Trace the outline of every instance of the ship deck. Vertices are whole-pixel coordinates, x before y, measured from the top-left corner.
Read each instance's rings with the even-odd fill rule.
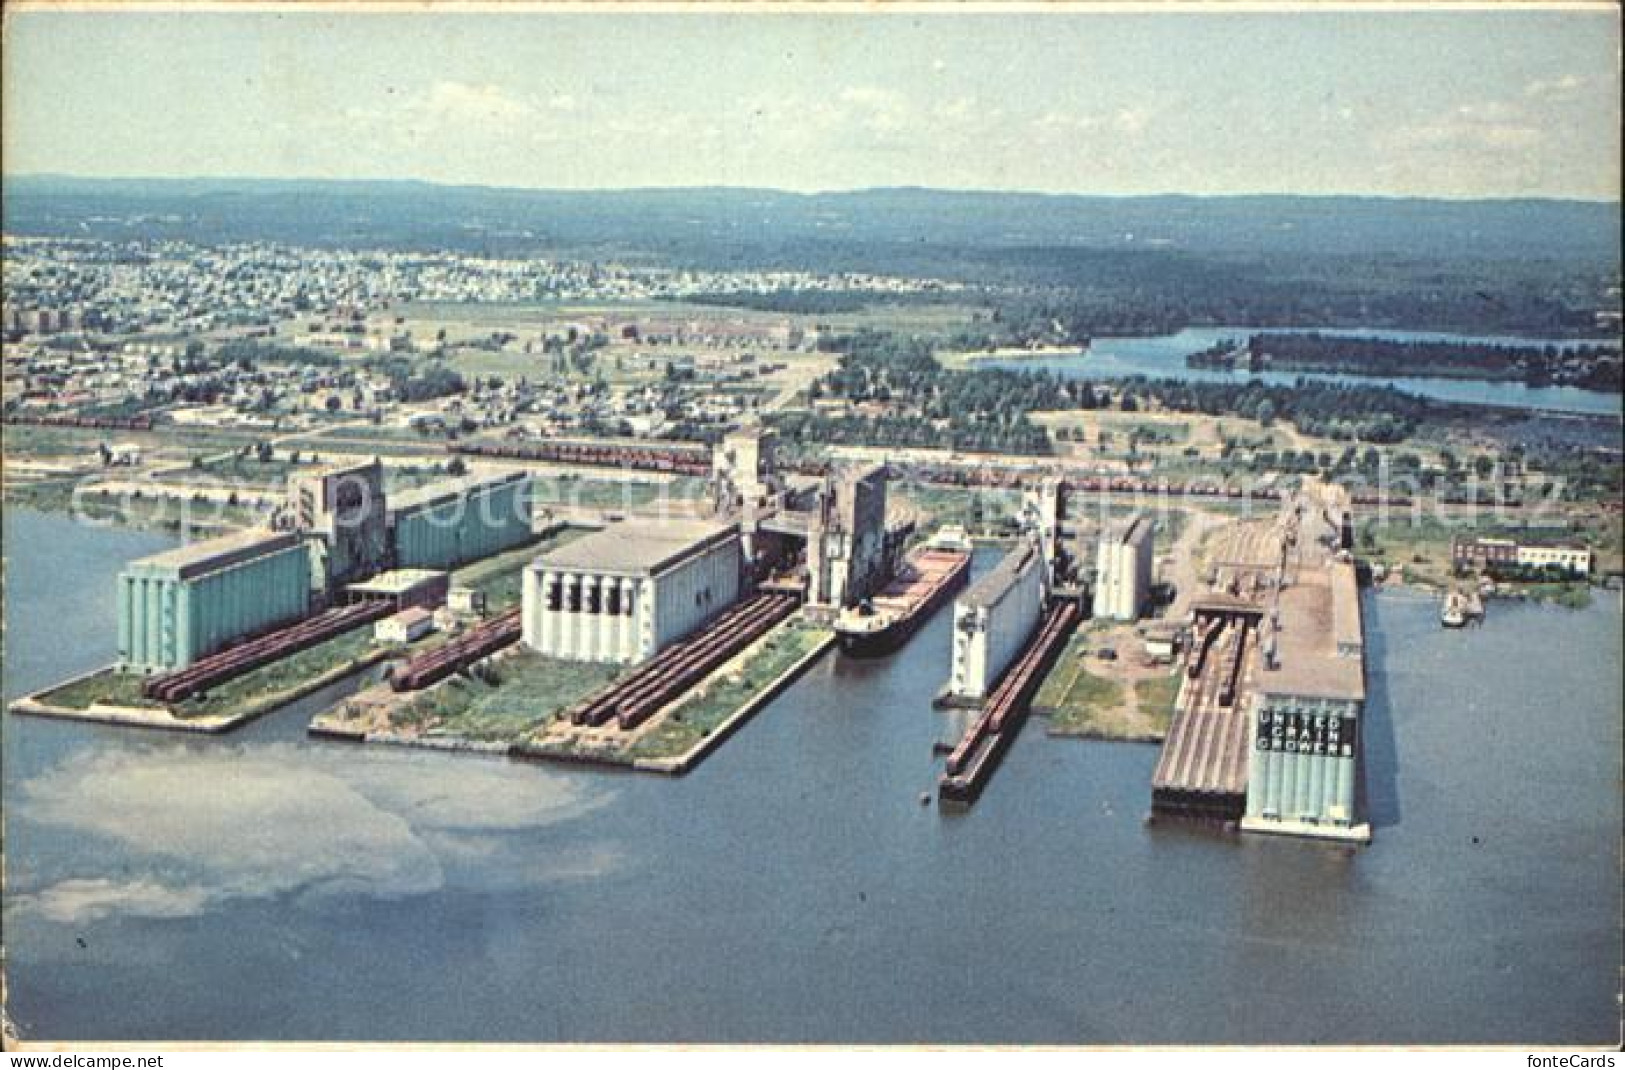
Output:
[[[891,621],[908,615],[932,601],[943,587],[952,583],[969,565],[970,554],[964,552],[927,549],[912,554],[902,562],[892,580],[868,600],[876,612],[865,615],[850,609],[842,612],[837,621],[838,628],[858,632],[877,630]]]

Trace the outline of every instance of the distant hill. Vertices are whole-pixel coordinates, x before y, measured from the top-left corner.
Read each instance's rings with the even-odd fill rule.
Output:
[[[810,257],[837,268],[882,252],[892,261],[910,248],[930,250],[934,261],[946,250],[1076,249],[1141,250],[1219,258],[1374,257],[1425,260],[1547,260],[1587,266],[1619,263],[1619,204],[1544,200],[1456,201],[1338,197],[1092,197],[898,188],[806,195],[770,190],[722,188],[560,191],[434,185],[416,182],[107,179],[21,176],[5,179],[4,230],[11,234],[124,238],[147,235],[196,241],[275,240],[301,244],[453,249],[499,253],[609,249],[705,265],[805,263]]]

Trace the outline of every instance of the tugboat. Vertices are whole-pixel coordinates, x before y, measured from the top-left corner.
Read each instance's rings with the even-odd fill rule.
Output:
[[[973,544],[962,528],[944,527],[903,559],[890,583],[878,593],[839,614],[833,625],[840,651],[853,657],[875,657],[897,650],[942,603],[963,586],[968,576]]]
[[[1446,596],[1441,612],[1440,621],[1443,626],[1449,628],[1460,628],[1471,622],[1481,621],[1484,615],[1484,608],[1482,598],[1477,592],[1471,591],[1451,590]]]

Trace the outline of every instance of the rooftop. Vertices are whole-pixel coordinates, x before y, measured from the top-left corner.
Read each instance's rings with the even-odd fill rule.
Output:
[[[1128,517],[1110,524],[1103,533],[1103,540],[1111,543],[1133,544],[1150,537],[1153,529],[1153,522],[1142,512],[1135,512]]]
[[[389,494],[389,508],[396,513],[430,507],[462,497],[484,488],[522,481],[527,477],[521,471],[495,476],[467,476]]]
[[[1336,561],[1328,566],[1330,571],[1332,618],[1332,641],[1337,652],[1363,650],[1363,637],[1357,579],[1352,561]]]
[[[347,585],[350,591],[391,595],[405,593],[423,584],[443,577],[447,574],[438,570],[419,569],[398,569],[380,573],[365,581]]]
[[[706,520],[668,518],[660,521],[613,524],[601,531],[587,535],[544,553],[535,559],[534,565],[548,568],[592,572],[610,572],[652,575],[703,548],[737,534],[737,526]]]
[[[989,608],[999,603],[1014,586],[1037,558],[1033,544],[1024,542],[999,561],[995,567],[975,581],[960,598],[961,603],[974,608]]]
[[[1364,699],[1363,655],[1359,651],[1360,622],[1357,590],[1353,585],[1353,566],[1338,562],[1325,569],[1305,570],[1299,581],[1281,590],[1279,602],[1279,628],[1276,632],[1276,669],[1262,669],[1255,678],[1255,689],[1261,693],[1360,701]],[[1349,634],[1354,635],[1354,652],[1339,655]]]
[[[131,566],[152,570],[175,570],[182,578],[223,567],[299,544],[299,537],[292,533],[276,532],[262,528],[254,528],[184,545],[131,562]]]

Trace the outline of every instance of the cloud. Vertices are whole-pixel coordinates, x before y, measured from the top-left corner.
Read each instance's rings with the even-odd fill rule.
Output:
[[[122,882],[112,882],[74,857],[58,865],[67,872],[28,874],[34,888],[18,888],[9,906],[56,922],[92,920],[114,914],[148,917],[183,917],[236,900],[295,895],[303,902],[339,894],[394,898],[436,891],[450,883],[478,883],[484,869],[499,873],[511,883],[529,884],[602,875],[622,862],[608,845],[566,845],[548,852],[545,864],[508,856],[507,834],[542,829],[583,816],[613,801],[613,791],[544,769],[412,752],[342,753],[275,745],[257,748],[104,753],[76,758],[20,786],[15,814],[23,822],[62,828],[89,845],[112,843],[129,858]]]
[[[434,84],[420,104],[421,109],[435,121],[460,123],[486,121],[502,123],[518,122],[532,117],[536,109],[532,104],[491,83],[476,84],[444,79]]]
[[[1146,131],[1150,125],[1155,112],[1151,109],[1144,107],[1129,107],[1118,110],[1113,117],[1113,125],[1119,132],[1132,135],[1137,135]]]
[[[1541,127],[1519,120],[1500,120],[1481,114],[1459,112],[1455,117],[1397,127],[1385,137],[1388,147],[1401,150],[1484,151],[1529,150],[1540,144],[1544,136]]]
[[[195,886],[172,888],[148,879],[121,883],[99,878],[89,879],[70,879],[51,885],[36,893],[15,896],[9,906],[20,913],[33,913],[50,921],[66,925],[78,925],[97,920],[112,914],[148,918],[173,918],[201,914],[212,897],[207,890]]]
[[[939,104],[933,110],[933,118],[941,122],[957,124],[966,122],[977,117],[980,113],[979,102],[975,96],[962,96]]]
[[[1376,145],[1381,152],[1404,154],[1455,155],[1464,165],[1469,159],[1477,161],[1475,166],[1488,166],[1491,161],[1502,161],[1515,154],[1526,154],[1545,142],[1547,131],[1523,104],[1496,100],[1482,100],[1459,105],[1438,115],[1396,125],[1377,134]]]
[[[912,127],[913,108],[907,99],[897,91],[870,86],[857,86],[844,89],[838,94],[838,102],[847,108],[846,116],[859,127],[871,134],[890,138]]]
[[[1573,98],[1586,85],[1586,80],[1572,73],[1549,79],[1534,79],[1525,84],[1524,92],[1527,97],[1560,100]]]

